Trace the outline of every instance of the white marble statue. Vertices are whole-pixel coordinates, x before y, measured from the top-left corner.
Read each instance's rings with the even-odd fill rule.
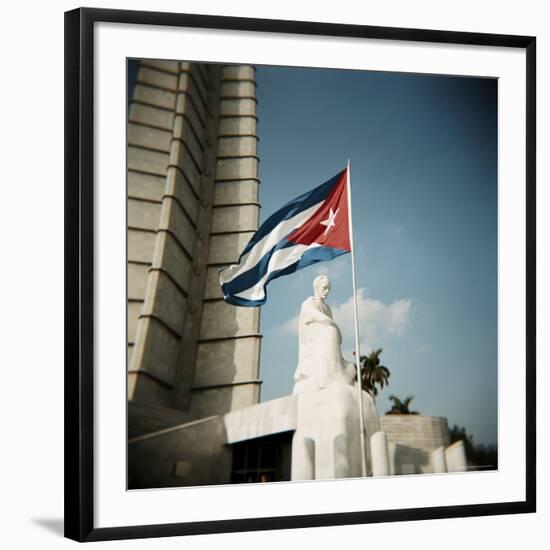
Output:
[[[356,370],[354,365],[344,360],[341,353],[341,347],[342,339],[340,329],[333,319],[330,307],[324,302],[331,289],[331,284],[327,275],[320,275],[313,281],[314,295],[306,299],[302,304],[299,319],[299,357],[298,366],[295,373],[293,394],[322,389],[333,383],[349,385],[353,384],[356,377]]]
[[[293,437],[291,479],[298,480],[357,477],[362,475],[360,425],[358,393],[355,383],[356,373],[354,365],[344,360],[341,351],[342,335],[329,307],[325,302],[331,288],[330,279],[322,274],[313,281],[314,295],[302,303],[299,319],[299,359],[294,378],[295,382],[293,392],[296,398],[296,429]],[[365,450],[367,457],[367,472],[371,474],[370,436],[381,429],[373,398],[363,390],[361,394],[365,432]]]

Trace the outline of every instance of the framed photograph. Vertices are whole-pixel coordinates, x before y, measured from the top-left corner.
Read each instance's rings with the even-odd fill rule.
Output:
[[[65,535],[79,541],[89,541],[535,512],[536,505],[535,294],[536,37],[84,8],[65,13],[65,304]]]

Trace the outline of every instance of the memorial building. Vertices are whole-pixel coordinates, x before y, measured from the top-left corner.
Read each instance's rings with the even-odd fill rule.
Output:
[[[127,137],[128,249],[128,489],[361,476],[357,390],[351,377],[301,389],[296,383],[294,394],[260,404],[260,308],[231,306],[224,301],[218,281],[219,270],[234,262],[259,225],[259,185],[258,130],[255,70],[253,66],[206,64],[174,61],[144,60],[130,62],[128,126]],[[446,418],[395,414],[379,418],[371,396],[362,392],[368,476],[458,471],[466,469],[463,444],[450,445]]]

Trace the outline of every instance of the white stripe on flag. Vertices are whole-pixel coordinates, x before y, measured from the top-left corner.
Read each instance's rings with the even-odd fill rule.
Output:
[[[220,284],[225,284],[232,280],[239,275],[247,271],[256,265],[266,253],[270,251],[276,244],[293,230],[303,225],[321,206],[325,201],[323,200],[317,204],[280,223],[269,233],[262,238],[241,260],[239,264],[234,264],[219,273]]]
[[[312,243],[308,245],[296,245],[288,248],[280,249],[274,252],[270,259],[266,274],[253,286],[248,289],[237,294],[234,296],[241,298],[255,301],[263,299],[265,295],[264,286],[267,279],[272,272],[286,268],[299,260],[306,250],[321,246],[319,243]]]

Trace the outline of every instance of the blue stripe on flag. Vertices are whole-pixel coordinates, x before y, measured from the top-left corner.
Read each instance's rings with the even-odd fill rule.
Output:
[[[282,239],[265,254],[256,265],[247,271],[239,275],[230,281],[222,285],[222,288],[224,295],[233,295],[244,291],[254,286],[267,272],[272,255],[277,251],[288,247],[295,246],[295,243]]]
[[[242,287],[236,292],[226,290],[232,285],[234,281],[223,285],[222,289],[226,303],[238,306],[251,307],[263,305],[267,299],[267,285],[270,281],[282,276],[289,274],[313,264],[324,261],[329,261],[349,251],[330,247],[321,246],[306,250],[299,260],[292,264],[282,269],[271,272],[263,285],[264,295],[263,299],[259,300],[249,300],[233,295],[246,290],[254,286],[254,282],[247,287]],[[283,246],[275,248],[283,248],[294,244],[287,241],[282,241]],[[253,280],[258,281],[265,274],[265,270],[260,276]]]

